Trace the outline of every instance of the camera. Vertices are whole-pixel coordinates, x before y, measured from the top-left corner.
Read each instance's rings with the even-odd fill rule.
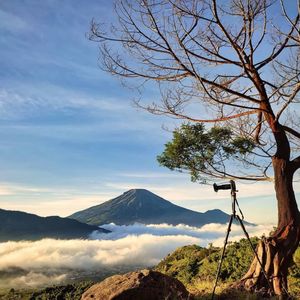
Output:
[[[232,180],[230,180],[230,183],[226,184],[219,184],[219,185],[215,183],[213,184],[213,188],[215,192],[218,192],[220,190],[231,190],[235,192],[236,190],[235,182]]]

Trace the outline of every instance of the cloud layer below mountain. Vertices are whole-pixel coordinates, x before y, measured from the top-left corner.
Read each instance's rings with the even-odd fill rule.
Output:
[[[102,226],[113,231],[108,234],[100,234],[92,233],[89,240],[61,240],[45,239],[33,242],[25,241],[0,243],[0,287],[35,286],[60,283],[72,278],[89,277],[93,274],[104,272],[112,273],[108,270],[125,270],[153,266],[169,253],[182,245],[197,244],[206,247],[210,242],[217,246],[222,246],[226,230],[226,225],[216,224],[209,224],[200,228],[183,225],[172,226],[167,224],[151,225],[136,224],[128,226],[118,226],[113,224]],[[249,226],[247,230],[251,236],[260,236],[264,234],[268,234],[273,226]],[[238,240],[244,236],[239,226],[233,225],[230,237],[232,241]]]

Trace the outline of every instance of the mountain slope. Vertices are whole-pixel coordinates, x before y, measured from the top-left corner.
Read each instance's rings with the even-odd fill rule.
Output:
[[[200,226],[209,223],[227,223],[229,220],[229,215],[217,209],[201,213],[194,211],[175,205],[145,189],[134,189],[128,191],[121,195],[113,199],[103,203],[75,213],[70,216],[69,217],[88,224],[97,225],[106,224],[112,222],[119,225],[127,225],[137,222],[145,224],[155,223],[153,224],[166,223],[175,225],[180,224],[186,224],[192,226]]]
[[[92,225],[84,224],[73,219],[63,218],[57,216],[43,217],[19,211],[12,211],[0,209],[0,242],[11,240],[17,241],[18,240],[35,240],[43,238],[62,238],[66,239],[77,238],[87,238],[90,233],[96,230],[105,233],[110,231]]]

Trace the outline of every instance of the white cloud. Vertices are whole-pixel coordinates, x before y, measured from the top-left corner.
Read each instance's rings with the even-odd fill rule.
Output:
[[[10,277],[0,282],[0,287],[17,286],[35,286],[49,284],[56,284],[64,281],[78,273],[82,276],[109,269],[132,268],[132,269],[152,266],[157,264],[161,259],[178,247],[191,244],[204,246],[213,241],[215,245],[222,246],[227,225],[213,224],[206,225],[200,228],[183,225],[173,226],[165,224],[149,225],[135,224],[131,226],[119,226],[112,224],[104,226],[114,231],[110,234],[104,235],[90,235],[96,240],[60,240],[46,239],[32,242],[28,241],[0,243],[0,271],[5,272],[16,268],[23,271],[14,278]],[[254,226],[248,228],[249,234],[259,236],[270,231],[273,226]],[[231,240],[242,237],[240,228],[236,225],[232,225]]]
[[[13,91],[2,88],[0,91],[0,107],[3,113],[9,114],[18,113],[25,113],[34,109],[46,108],[56,110],[62,110],[68,108],[82,109],[84,108],[93,110],[97,110],[105,112],[128,111],[133,108],[128,105],[128,101],[120,102],[118,99],[98,97],[91,96],[77,91],[75,92],[71,90],[50,84],[39,84],[39,86],[20,86],[19,91]],[[42,90],[43,94],[40,94]]]
[[[123,172],[125,173],[120,173],[116,175],[127,178],[139,178],[154,179],[158,178],[159,179],[164,178],[168,179],[177,178],[181,178],[181,174],[173,172],[143,172],[145,173],[139,172]]]
[[[87,189],[83,189],[80,187],[73,186],[69,188],[56,186],[47,187],[43,186],[34,186],[13,182],[0,182],[0,208],[8,210],[17,210],[44,216],[54,215],[67,216],[77,211],[82,210],[88,207],[102,203],[114,197],[115,193],[102,189],[97,183],[95,186],[91,186]]]
[[[13,195],[15,195],[21,193],[37,193],[48,192],[49,190],[50,189],[42,188],[38,188],[30,186],[21,185],[6,183],[0,183],[0,196]]]
[[[28,29],[29,27],[28,23],[27,23],[22,19],[16,15],[7,12],[1,9],[0,10],[0,28],[9,31],[14,32],[19,31],[23,31]]]
[[[58,285],[67,280],[67,275],[65,274],[54,275],[49,275],[38,272],[29,271],[29,272],[23,275],[21,275],[12,279],[6,278],[7,279],[2,279],[0,284],[0,288],[3,287],[5,288],[9,286],[20,287],[32,287],[32,288],[36,287],[41,286],[41,287],[50,285],[49,284],[49,282],[54,285]]]
[[[197,243],[199,239],[188,236],[156,236],[148,234],[143,234],[139,235],[131,235],[115,240],[58,240],[46,239],[34,242],[27,241],[2,243],[0,249],[1,260],[0,263],[0,270],[3,270],[14,267],[20,267],[25,270],[32,270],[51,269],[56,271],[60,269],[76,269],[83,270],[96,269],[102,266],[115,265],[142,265],[147,266],[155,264],[164,256],[175,248],[186,244]]]
[[[116,240],[128,237],[129,236],[148,234],[155,236],[187,236],[199,239],[198,242],[201,246],[207,246],[210,242],[217,246],[222,246],[226,230],[228,225],[213,223],[198,227],[189,226],[184,224],[180,224],[175,226],[167,224],[154,224],[146,225],[138,223],[131,225],[118,225],[112,223],[100,226],[111,231],[111,233],[105,234],[92,233],[90,238],[94,239],[109,240]],[[246,229],[250,236],[257,236],[268,235],[273,228],[273,224],[268,224],[266,225],[246,226]],[[236,241],[236,237],[240,238],[245,237],[241,228],[240,225],[232,224],[230,235],[231,239]],[[223,240],[220,242],[219,237]]]
[[[199,201],[200,210],[202,211],[201,206],[204,202],[210,201],[210,202],[214,201],[217,206],[220,200],[225,200],[230,199],[230,191],[226,191],[214,192],[212,185],[204,185],[191,182],[188,174],[170,173],[174,175],[171,180],[168,178],[168,174],[163,173],[161,175],[147,177],[147,171],[145,176],[141,175],[140,177],[136,176],[132,176],[133,180],[121,181],[114,180],[114,182],[106,182],[106,186],[113,189],[121,191],[125,191],[129,189],[142,188],[147,189],[170,201],[173,201],[180,205],[185,206],[185,201]],[[255,184],[250,185],[241,183],[237,183],[238,191],[238,198],[260,197],[258,196],[274,195],[273,183]]]

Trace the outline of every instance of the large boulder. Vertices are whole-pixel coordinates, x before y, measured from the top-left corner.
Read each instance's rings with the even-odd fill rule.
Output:
[[[90,287],[82,296],[81,300],[159,300],[190,300],[191,297],[184,286],[180,281],[156,271],[148,270],[142,270],[140,271],[132,272],[122,275],[115,275],[108,278],[101,282]]]

